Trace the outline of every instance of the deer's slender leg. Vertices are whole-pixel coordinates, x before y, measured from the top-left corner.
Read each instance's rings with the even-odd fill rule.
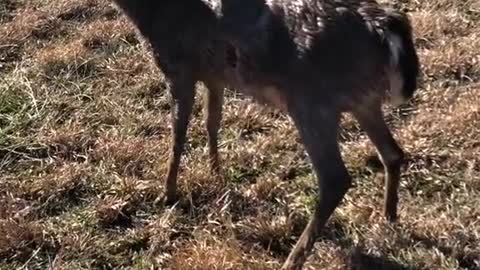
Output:
[[[368,136],[375,146],[385,169],[385,182],[384,205],[384,212],[386,219],[392,222],[397,219],[398,190],[401,171],[401,166],[404,160],[404,152],[397,143],[384,120],[380,102],[378,102],[372,106],[368,106],[368,109],[354,111],[354,115],[362,127],[366,132]]]
[[[220,174],[220,159],[218,151],[218,132],[220,128],[222,116],[223,98],[224,92],[222,87],[220,87],[213,83],[207,83],[208,91],[207,95],[206,114],[206,124],[207,128],[209,151],[210,167],[212,174]]]
[[[188,77],[180,77],[182,78],[177,78],[171,81],[170,90],[173,102],[172,113],[172,140],[168,172],[165,184],[165,201],[167,204],[171,204],[175,202],[177,198],[177,178],[181,157],[184,150],[184,145],[186,140],[186,136],[189,120],[194,102],[195,93],[194,84],[194,80]]]
[[[298,114],[293,116],[295,122],[312,163],[318,180],[318,196],[314,215],[304,230],[300,238],[289,255],[287,261],[283,264],[283,269],[301,269],[317,238],[321,230],[343,198],[345,194],[351,185],[351,178],[343,162],[337,141],[338,115],[335,115],[334,111],[323,107],[324,111],[311,114],[307,110],[307,115]],[[317,106],[316,111],[322,110],[321,106]]]

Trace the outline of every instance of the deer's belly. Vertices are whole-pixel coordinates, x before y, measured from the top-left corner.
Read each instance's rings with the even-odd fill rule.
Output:
[[[287,111],[287,104],[286,99],[283,93],[277,88],[273,86],[259,87],[244,87],[237,88],[241,92],[253,98],[258,103],[266,105],[275,107],[275,108],[285,112]]]

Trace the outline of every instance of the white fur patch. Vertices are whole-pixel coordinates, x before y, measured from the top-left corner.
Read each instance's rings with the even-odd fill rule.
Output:
[[[387,34],[387,38],[391,55],[390,68],[388,72],[389,79],[390,83],[390,87],[391,101],[392,105],[397,106],[402,104],[406,102],[406,100],[402,92],[404,84],[402,76],[399,70],[399,62],[400,54],[403,49],[401,39],[398,35],[389,32]]]
[[[403,104],[407,101],[404,96],[402,92],[403,88],[403,80],[401,75],[399,71],[395,68],[391,69],[390,69],[388,76],[389,76],[391,102],[393,106],[398,106]]]
[[[403,49],[401,39],[398,35],[388,32],[387,34],[387,38],[391,54],[392,54],[392,63],[391,61],[392,66],[397,66],[399,62],[399,60],[400,54]]]

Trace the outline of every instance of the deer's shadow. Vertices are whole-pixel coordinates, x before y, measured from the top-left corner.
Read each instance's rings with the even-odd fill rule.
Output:
[[[347,268],[349,270],[419,270],[419,268],[398,263],[383,256],[378,256],[369,254],[356,244],[347,235],[347,229],[345,225],[344,226],[340,220],[336,220],[331,222],[325,230],[322,237],[324,241],[330,241],[339,246],[344,250],[348,251],[346,258]]]
[[[321,241],[330,241],[339,246],[344,250],[348,251],[347,258],[347,269],[352,270],[419,270],[419,267],[401,264],[384,256],[378,256],[369,254],[356,244],[347,235],[347,227],[340,221],[337,220],[330,223],[324,231]],[[475,256],[475,254],[468,254],[462,251],[458,251],[438,240],[430,238],[414,233],[410,233],[403,236],[406,242],[413,242],[417,245],[429,250],[435,250],[441,252],[444,256],[456,260],[461,269],[480,269],[480,259]]]

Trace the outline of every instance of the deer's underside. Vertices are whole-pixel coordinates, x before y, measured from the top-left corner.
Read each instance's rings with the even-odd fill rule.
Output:
[[[318,179],[318,198],[315,213],[284,265],[288,269],[300,268],[320,231],[351,185],[351,179],[342,160],[336,138],[340,114],[347,111],[354,115],[377,148],[386,172],[385,202],[384,209],[386,217],[393,221],[397,216],[398,189],[403,152],[395,141],[382,116],[381,104],[387,93],[394,98],[406,100],[413,95],[419,70],[417,56],[413,45],[410,24],[404,14],[382,8],[374,0],[330,0],[326,1],[314,0],[162,0],[115,0],[118,6],[129,16],[141,34],[151,46],[156,61],[168,80],[174,105],[172,112],[172,135],[173,139],[169,169],[165,184],[166,202],[176,201],[176,181],[195,95],[194,85],[198,81],[204,82],[208,89],[207,114],[206,120],[212,171],[218,172],[220,165],[217,142],[221,118],[224,87],[232,87],[252,97],[258,102],[271,105],[290,115],[296,126],[311,160]]]

